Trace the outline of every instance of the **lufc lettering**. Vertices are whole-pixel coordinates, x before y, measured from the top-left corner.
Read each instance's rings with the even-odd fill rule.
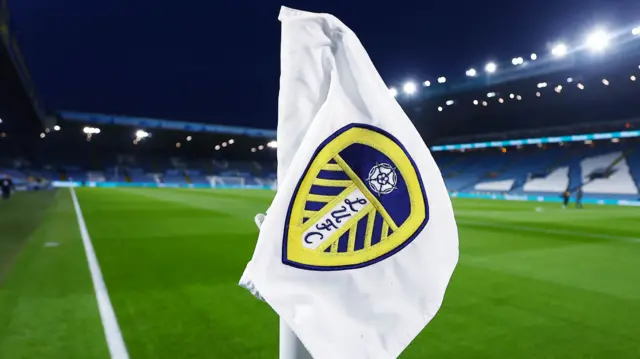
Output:
[[[304,247],[312,249],[315,249],[328,239],[339,229],[349,221],[349,219],[359,213],[369,202],[363,194],[358,190],[356,190],[348,196],[323,216],[303,234]]]

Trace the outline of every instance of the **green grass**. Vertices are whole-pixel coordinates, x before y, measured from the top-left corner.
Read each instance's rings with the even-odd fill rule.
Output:
[[[403,354],[401,358],[537,358],[640,358],[640,208],[592,206],[582,210],[562,210],[558,204],[469,200],[454,201],[461,239],[461,257],[440,313]],[[226,190],[131,189],[77,189],[82,209],[131,358],[277,358],[277,317],[270,308],[236,285],[253,250],[257,234],[252,215],[269,207],[272,192]],[[0,218],[11,215],[25,223],[14,228],[11,221],[0,222],[11,236],[0,236],[0,262],[5,263],[4,280],[0,279],[0,358],[109,358],[70,196],[65,189],[36,211],[23,210],[37,205],[31,197],[17,197],[7,206],[0,202]],[[45,242],[60,242],[58,247],[44,247]],[[22,212],[8,209],[21,205]]]

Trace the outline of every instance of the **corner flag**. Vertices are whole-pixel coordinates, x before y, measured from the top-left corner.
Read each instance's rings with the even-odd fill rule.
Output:
[[[278,133],[278,190],[263,222],[254,254],[239,283],[267,302],[296,334],[314,359],[396,358],[431,320],[441,306],[445,291],[458,259],[458,236],[451,203],[438,167],[414,126],[389,92],[355,34],[334,16],[298,11],[282,7],[279,18],[282,23],[281,74]]]

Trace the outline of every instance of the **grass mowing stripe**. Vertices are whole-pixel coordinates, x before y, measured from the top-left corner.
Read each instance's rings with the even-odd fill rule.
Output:
[[[600,239],[614,240],[635,243],[640,243],[640,238],[627,237],[604,234],[592,233],[577,232],[569,230],[551,229],[547,228],[547,229],[542,228],[514,225],[500,224],[457,219],[456,223],[463,225],[502,229],[508,229],[512,230],[534,232],[546,234],[553,234]]]
[[[99,312],[102,320],[108,348],[112,359],[128,359],[129,356],[118,324],[98,262],[82,213],[76,194],[73,188],[69,188],[72,198],[82,239],[84,246],[98,304]]]

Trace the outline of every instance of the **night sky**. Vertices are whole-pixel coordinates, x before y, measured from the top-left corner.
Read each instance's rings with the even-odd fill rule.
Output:
[[[633,21],[640,21],[640,4],[637,0],[435,1],[292,0],[285,2],[269,0],[237,1],[201,0],[121,0],[99,1],[77,0],[9,0],[14,28],[41,99],[48,111],[61,109],[173,119],[265,128],[276,128],[279,69],[280,26],[277,17],[280,5],[311,11],[333,13],[358,35],[385,81],[391,86],[412,79],[418,81],[444,76],[451,80],[464,76],[465,69],[471,66],[480,68],[489,60],[509,62],[513,56],[526,56],[532,52],[545,53],[553,41],[579,42],[596,24],[612,28],[634,26]]]

